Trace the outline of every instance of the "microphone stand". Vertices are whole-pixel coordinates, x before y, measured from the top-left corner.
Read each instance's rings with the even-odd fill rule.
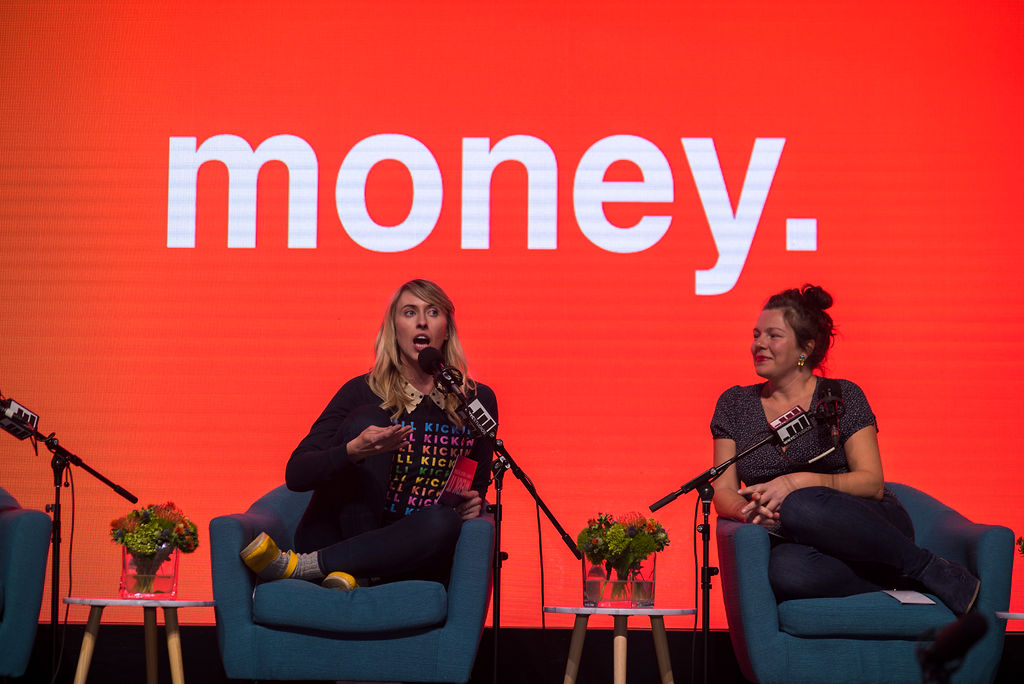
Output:
[[[68,485],[62,482],[70,465],[78,466],[111,488],[118,494],[132,503],[137,503],[138,498],[122,487],[113,482],[89,466],[80,458],[60,445],[54,433],[44,437],[34,426],[24,425],[31,430],[32,441],[42,441],[52,454],[51,464],[55,491],[53,504],[46,505],[46,511],[52,513],[51,544],[51,636],[52,653],[51,668],[55,676],[57,665],[57,631],[59,620],[61,517],[61,487]]]
[[[710,468],[653,504],[648,508],[653,512],[684,494],[697,488],[702,506],[703,522],[695,528],[702,538],[701,595],[703,666],[703,682],[708,683],[708,643],[710,628],[709,621],[711,578],[719,573],[719,568],[710,566],[709,552],[710,532],[709,514],[714,493],[713,482],[735,463],[761,447],[778,439],[777,435],[773,432],[765,438],[738,453],[726,461]]]
[[[497,458],[492,462],[492,469],[495,492],[495,504],[489,508],[493,510],[495,523],[495,547],[493,571],[492,617],[494,645],[492,681],[497,684],[498,680],[498,667],[500,619],[500,589],[502,561],[507,558],[507,554],[503,553],[500,546],[502,513],[501,504],[502,483],[505,470],[510,470],[522,484],[558,532],[568,548],[578,560],[582,558],[582,554],[578,549],[576,543],[559,523],[553,514],[540,497],[530,479],[514,461],[504,446],[502,440],[494,438],[494,449]]]
[[[578,560],[583,558],[571,536],[564,529],[538,494],[531,480],[514,461],[501,440],[496,437],[497,422],[484,411],[474,412],[461,389],[462,376],[457,370],[441,365],[434,372],[437,383],[442,392],[455,394],[459,402],[459,413],[465,420],[475,437],[493,439],[496,458],[491,465],[495,492],[495,503],[487,507],[494,514],[495,540],[492,570],[492,610],[493,658],[492,681],[497,684],[500,628],[500,601],[501,567],[508,554],[501,552],[502,496],[504,471],[509,470],[523,483],[525,488],[556,529],[569,549]]]

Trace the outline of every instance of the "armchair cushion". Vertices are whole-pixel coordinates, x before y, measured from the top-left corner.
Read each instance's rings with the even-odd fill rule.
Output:
[[[931,605],[902,604],[884,592],[874,592],[838,598],[806,599],[786,601],[778,605],[780,631],[799,637],[892,638],[906,638],[915,639],[930,629],[950,622],[956,618],[951,611],[939,602]]]
[[[437,582],[419,581],[403,581],[371,587],[360,587],[358,591],[342,591],[325,589],[312,582],[288,579],[259,584],[255,589],[253,615],[255,623],[275,627],[303,628],[342,633],[373,633],[420,629],[443,623],[447,613],[447,595],[443,586]]]

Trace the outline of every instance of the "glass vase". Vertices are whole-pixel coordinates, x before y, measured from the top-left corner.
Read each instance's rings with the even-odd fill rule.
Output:
[[[158,552],[153,558],[136,556],[122,546],[122,569],[119,594],[121,598],[132,599],[175,599],[177,592],[179,552],[175,549],[168,552]]]
[[[621,573],[602,564],[594,565],[584,558],[583,563],[583,606],[588,607],[629,608],[654,606],[656,554],[653,553],[639,563],[639,567]]]

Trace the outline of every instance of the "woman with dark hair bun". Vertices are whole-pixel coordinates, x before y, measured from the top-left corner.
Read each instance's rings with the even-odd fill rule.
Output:
[[[849,380],[827,380],[813,371],[821,367],[834,340],[834,325],[828,311],[834,300],[822,287],[807,285],[800,289],[788,289],[769,298],[755,323],[751,348],[755,373],[765,380],[757,385],[731,387],[719,397],[711,424],[715,464],[723,463],[769,434],[769,423],[797,406],[809,412],[820,404],[825,383],[840,393],[845,409],[838,418],[838,439],[834,441],[830,426],[819,420],[811,432],[784,446],[767,443],[736,463],[719,478],[714,501],[719,516],[764,526],[771,534],[770,578],[777,600],[844,596],[898,586],[921,588],[939,597],[957,615],[971,610],[981,583],[966,569],[915,545],[912,521],[893,493],[885,489],[874,415],[862,390]]]

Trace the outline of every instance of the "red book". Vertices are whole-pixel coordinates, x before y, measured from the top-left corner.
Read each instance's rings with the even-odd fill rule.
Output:
[[[459,455],[449,478],[438,499],[438,503],[453,507],[464,500],[460,492],[472,489],[472,483],[477,467],[477,462],[466,456]]]

